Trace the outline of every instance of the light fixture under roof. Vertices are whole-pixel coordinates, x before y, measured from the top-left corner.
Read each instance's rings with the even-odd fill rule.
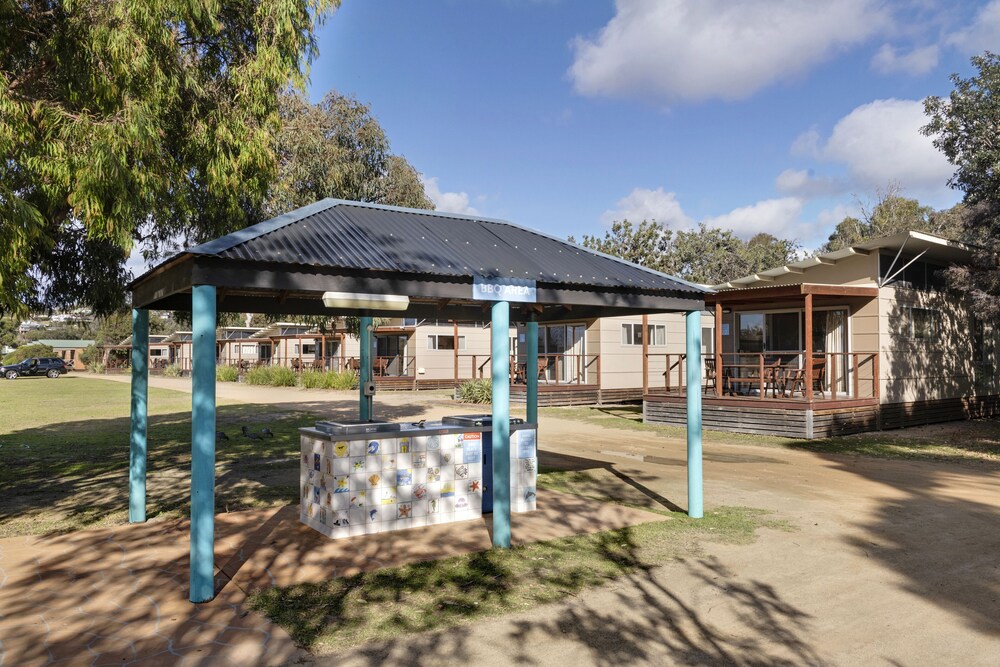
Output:
[[[408,296],[384,294],[369,294],[345,292],[324,292],[322,299],[324,305],[329,308],[343,309],[405,311],[409,305]]]

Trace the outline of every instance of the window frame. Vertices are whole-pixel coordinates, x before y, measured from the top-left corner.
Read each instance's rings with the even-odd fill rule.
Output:
[[[428,334],[427,339],[427,350],[438,350],[451,352],[455,351],[455,347],[440,347],[440,340],[443,339],[450,341],[454,341],[454,334]],[[462,351],[467,349],[467,341],[465,335],[458,335],[458,351]]]
[[[907,328],[908,340],[915,341],[927,341],[937,339],[939,332],[940,315],[938,309],[915,306],[906,307],[908,315]],[[915,311],[929,314],[931,318],[929,332],[927,335],[917,335],[917,321],[915,317]]]
[[[642,345],[642,324],[633,322],[622,322],[621,327],[620,345],[624,346],[633,347]],[[667,338],[666,325],[657,323],[647,323],[647,339],[649,347],[665,347],[667,344]],[[656,342],[657,332],[662,332],[662,342]],[[630,331],[626,336],[626,330]],[[625,341],[627,337],[630,342]],[[638,338],[635,337],[638,331]]]

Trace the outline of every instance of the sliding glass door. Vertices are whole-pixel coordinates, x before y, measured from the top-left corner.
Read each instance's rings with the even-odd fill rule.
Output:
[[[577,382],[578,374],[580,383],[586,383],[586,325],[542,325],[538,327],[539,337],[539,360],[545,362],[544,371],[540,377],[543,381],[564,383]]]

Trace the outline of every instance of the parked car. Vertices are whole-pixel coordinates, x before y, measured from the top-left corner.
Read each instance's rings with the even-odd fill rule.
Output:
[[[45,376],[51,378],[57,378],[62,374],[67,373],[69,369],[64,361],[58,358],[30,358],[18,363],[0,366],[0,375],[7,379],[12,380],[22,376]]]

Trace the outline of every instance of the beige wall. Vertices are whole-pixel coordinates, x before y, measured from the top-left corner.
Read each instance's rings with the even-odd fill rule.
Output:
[[[588,352],[600,351],[601,359],[601,387],[605,389],[632,388],[642,388],[642,345],[622,344],[622,323],[642,324],[642,315],[633,316],[605,318],[596,321],[588,330],[588,338],[592,329],[596,331],[597,345],[592,346],[588,339]],[[679,373],[684,374],[684,369],[679,363],[679,355],[686,353],[686,334],[685,315],[681,313],[650,314],[647,321],[651,325],[664,325],[666,334],[665,345],[654,345],[652,339],[648,347],[649,361],[648,381],[651,389],[665,387],[665,374],[669,360],[671,386],[677,386]],[[714,322],[708,314],[703,314],[701,323],[703,331],[702,349],[703,355],[711,352],[714,338]]]
[[[941,292],[926,292],[902,288],[880,288],[879,310],[882,362],[880,371],[883,403],[903,402],[993,394],[1000,392],[1000,386],[995,370],[1000,350],[996,326],[987,325],[986,334],[989,368],[977,367],[973,360],[973,314],[961,298]],[[937,329],[932,338],[915,340],[909,336],[910,315],[907,309],[912,307],[933,309],[936,313]]]

